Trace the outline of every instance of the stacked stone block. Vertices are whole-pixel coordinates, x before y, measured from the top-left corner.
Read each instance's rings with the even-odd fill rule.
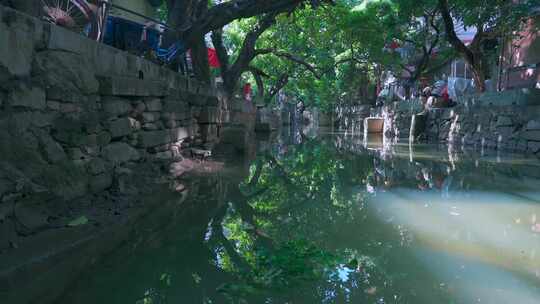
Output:
[[[148,161],[174,161],[182,159],[181,150],[187,140],[204,142],[217,139],[218,124],[222,122],[222,113],[226,107],[212,88],[137,57],[96,42],[64,29],[0,6],[0,138],[2,147],[0,163],[4,162],[20,175],[0,176],[0,204],[14,193],[23,191],[16,188],[16,179],[26,179],[28,183],[43,186],[47,193],[69,200],[90,193],[96,193],[112,187],[124,175],[139,164]]]

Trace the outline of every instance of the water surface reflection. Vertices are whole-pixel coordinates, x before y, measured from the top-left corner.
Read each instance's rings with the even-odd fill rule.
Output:
[[[61,303],[362,303],[537,303],[540,296],[540,189],[540,169],[538,161],[509,156],[469,155],[426,146],[386,145],[334,134],[317,139],[299,138],[292,143],[279,137],[246,166],[231,164],[221,172],[192,178],[190,200],[179,206],[167,206],[148,217],[131,239],[83,276],[65,295]]]

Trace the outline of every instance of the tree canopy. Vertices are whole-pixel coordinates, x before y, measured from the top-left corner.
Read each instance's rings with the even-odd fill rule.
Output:
[[[533,5],[533,1],[487,0],[458,1],[436,0],[356,0],[314,1],[289,0],[271,1],[181,1],[167,0],[169,23],[178,28],[195,51],[194,60],[198,77],[208,75],[204,44],[204,36],[211,32],[212,41],[222,64],[221,73],[228,94],[237,92],[242,82],[257,84],[258,97],[266,103],[274,103],[279,91],[292,98],[328,110],[338,104],[372,103],[382,85],[381,80],[383,73],[392,73],[407,91],[418,85],[419,79],[436,71],[458,57],[462,57],[471,68],[479,90],[483,92],[485,80],[491,77],[490,72],[504,43],[521,25],[521,21]],[[461,28],[476,28],[476,35],[470,44],[461,41],[456,31]]]

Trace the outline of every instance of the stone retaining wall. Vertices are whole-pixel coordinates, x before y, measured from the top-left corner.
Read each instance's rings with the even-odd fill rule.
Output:
[[[378,108],[373,108],[369,111],[356,109],[342,110],[340,123],[340,127],[350,131],[351,127],[358,125],[368,116],[384,118],[384,135],[387,141],[410,140],[412,117],[416,114],[416,129],[411,140],[440,144],[448,144],[458,149],[466,148],[478,150],[487,149],[494,149],[509,152],[529,153],[540,156],[540,89],[517,89],[500,92],[494,92],[477,95],[466,96],[458,100],[458,106],[451,108],[423,110],[420,102],[416,100],[394,103]]]
[[[170,161],[183,159],[180,150],[188,144],[200,144],[217,139],[219,125],[227,119],[227,104],[216,93],[214,89],[135,56],[96,42],[62,28],[45,23],[16,11],[0,6],[0,169],[0,223],[4,215],[2,207],[20,200],[24,194],[25,200],[34,200],[36,193],[45,193],[50,196],[42,201],[69,200],[91,193],[96,193],[121,184],[122,175],[134,166],[147,160]]]
[[[484,149],[495,149],[510,152],[524,152],[537,154],[540,150],[540,106],[527,106],[523,107],[505,106],[503,107],[491,107],[473,108],[459,107],[452,109],[433,110],[429,112],[427,127],[425,134],[429,142],[444,142],[459,147],[473,148],[477,150]]]
[[[423,114],[425,121],[425,129],[415,132],[419,136],[413,140],[425,141],[432,143],[446,143],[457,148],[468,148],[477,150],[486,149],[494,149],[509,152],[532,153],[540,156],[540,91],[533,89],[522,89],[495,94],[491,93],[477,96],[469,96],[460,100],[458,106],[452,108],[436,109],[431,109]],[[380,114],[385,118],[385,136],[391,138],[409,138],[412,114],[421,112],[417,109],[401,105],[393,104],[382,109]]]

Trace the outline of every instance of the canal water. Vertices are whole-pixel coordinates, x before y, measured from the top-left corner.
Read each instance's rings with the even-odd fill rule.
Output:
[[[531,304],[540,302],[540,164],[537,160],[511,155],[448,152],[446,147],[395,145],[337,134],[323,134],[314,138],[299,136],[260,143],[256,157],[249,160],[225,160],[223,169],[191,177],[187,201],[165,206],[140,224],[129,239],[73,282],[58,303],[159,304],[262,303],[312,304],[317,303],[410,303],[419,304],[450,303],[510,303]]]

